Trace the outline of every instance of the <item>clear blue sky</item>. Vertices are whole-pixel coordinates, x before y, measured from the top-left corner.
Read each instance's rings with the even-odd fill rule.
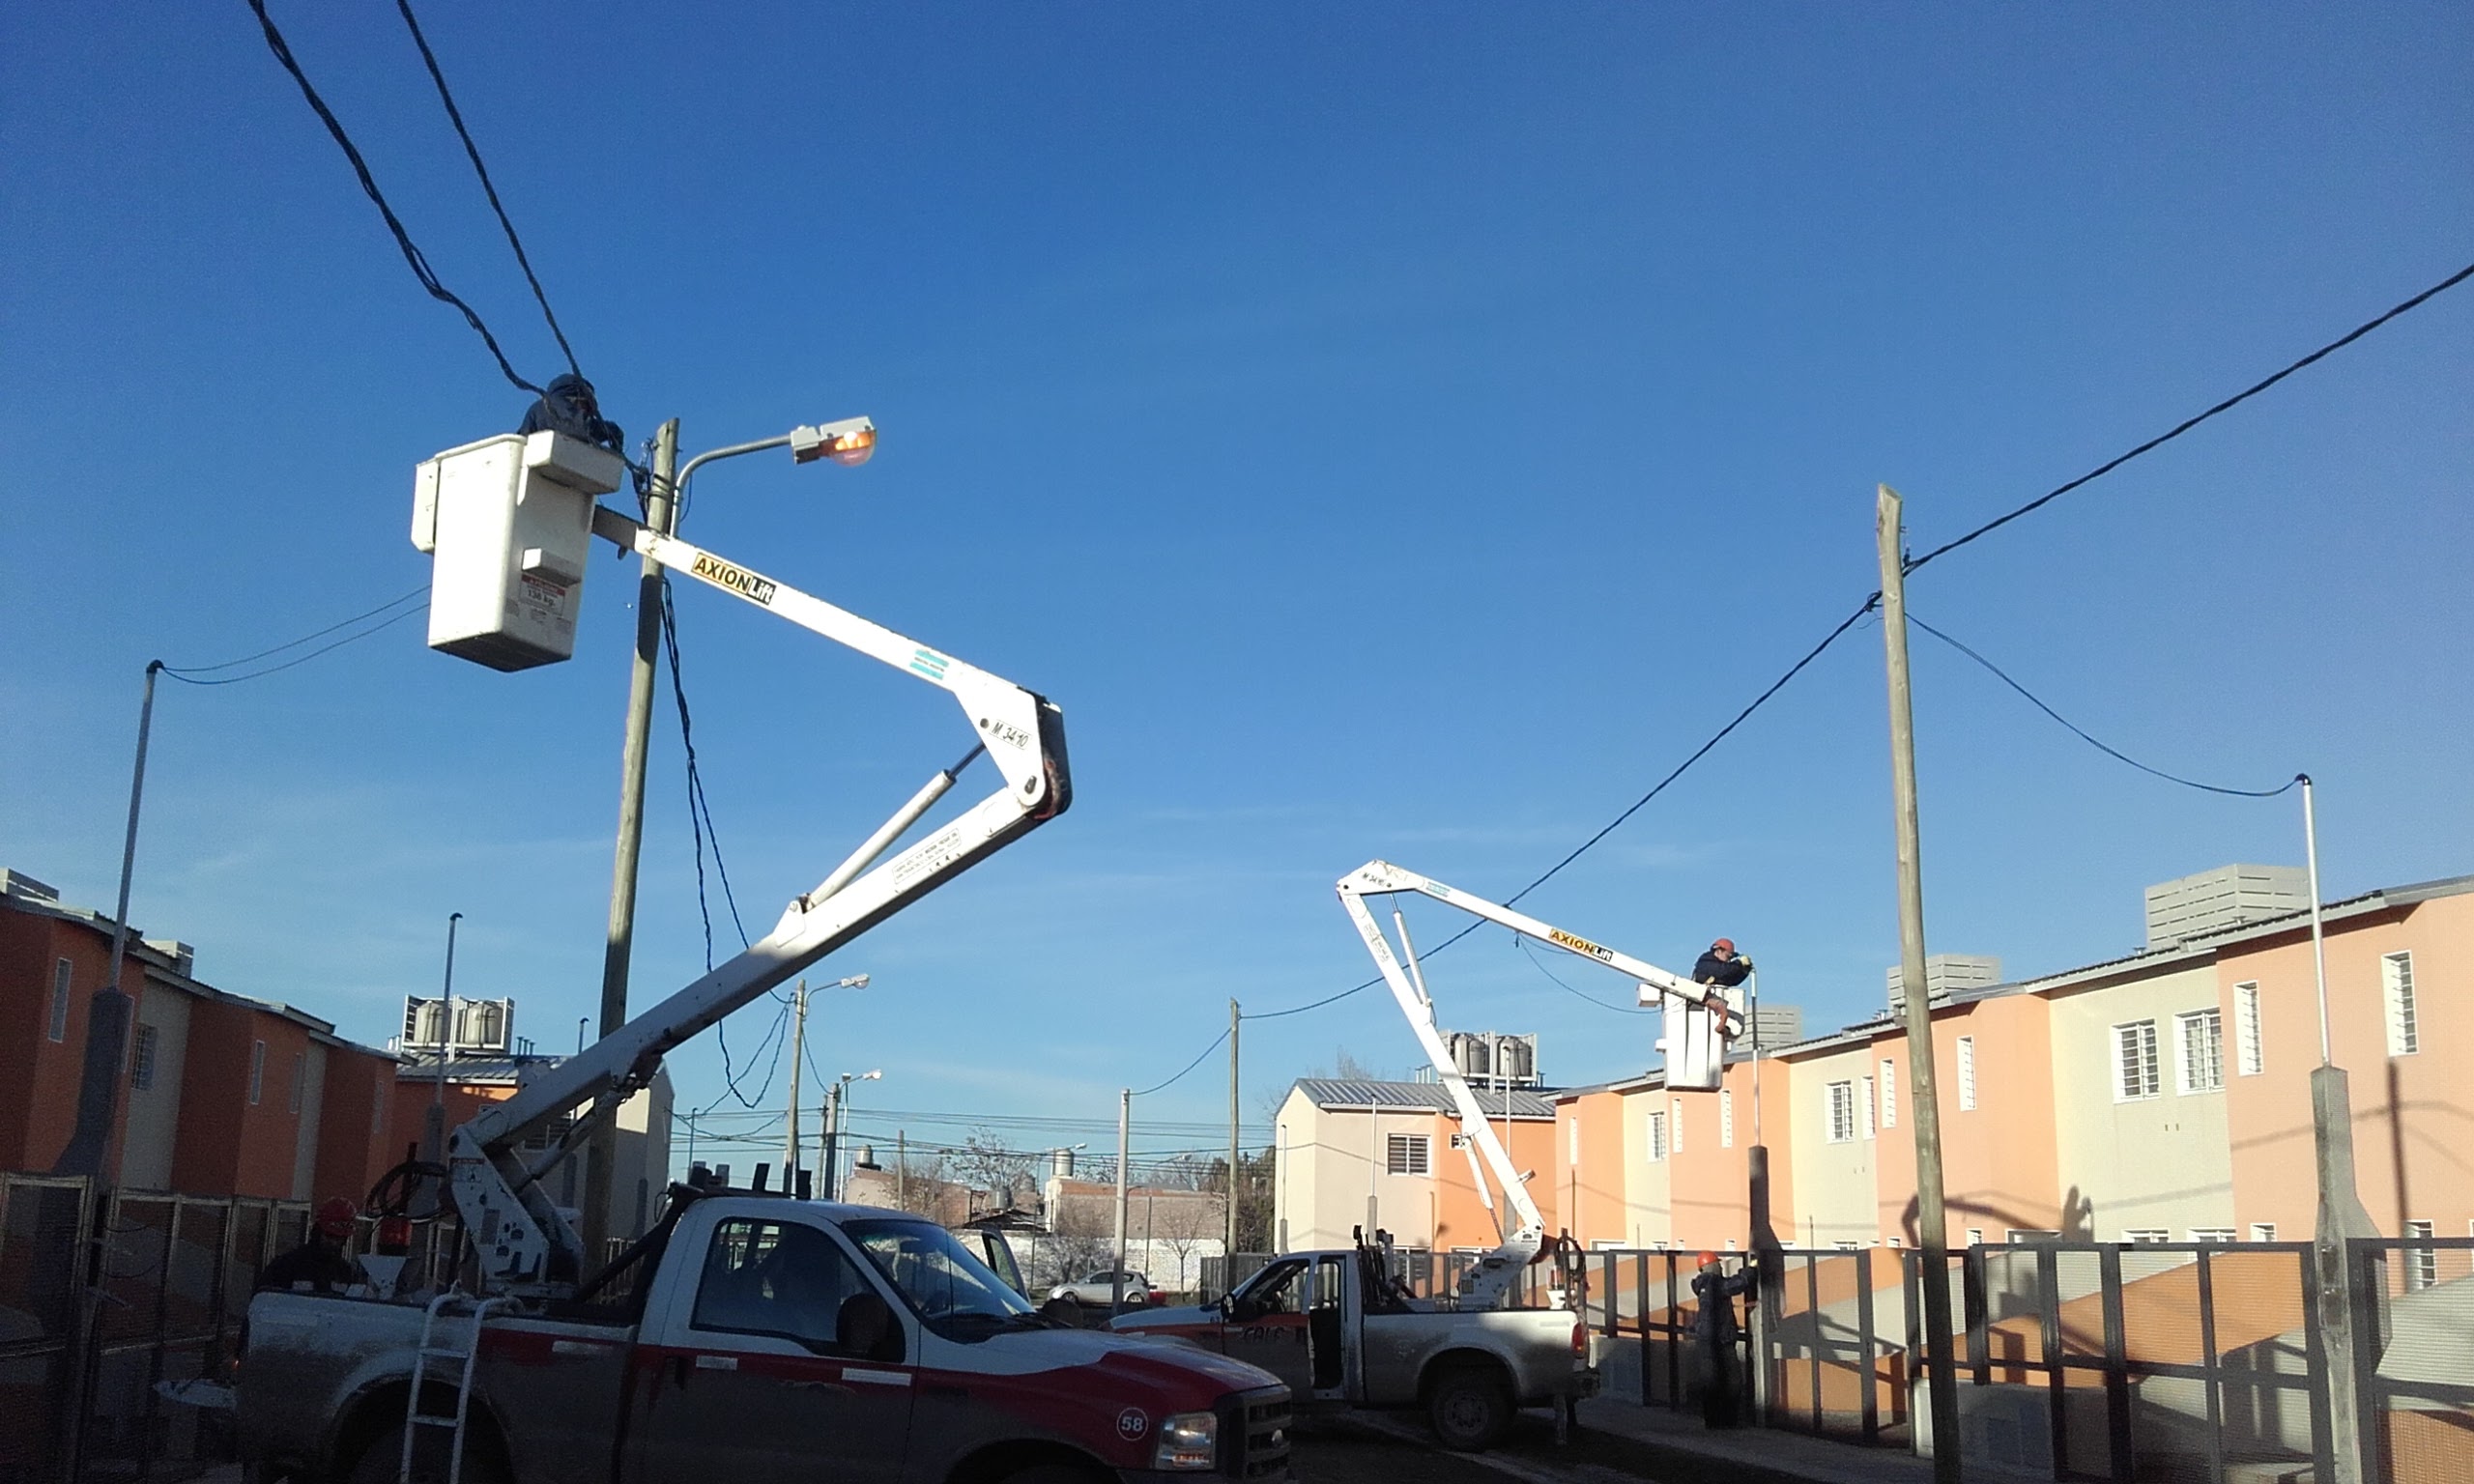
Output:
[[[879,458],[856,473],[747,459],[703,479],[687,534],[1051,696],[1067,708],[1079,786],[1075,812],[828,963],[877,980],[818,1019],[821,1070],[886,1069],[875,1106],[1108,1119],[1118,1087],[1165,1077],[1218,1031],[1229,996],[1271,1010],[1348,986],[1369,971],[1330,883],[1378,854],[1487,895],[1514,890],[1629,803],[1873,587],[1873,484],[1899,486],[1921,549],[2143,440],[2474,258],[2474,15],[2462,4],[1968,9],[1497,7],[493,8],[430,4],[429,31],[586,368],[633,435],[676,414],[691,451],[864,411],[884,429]],[[109,904],[141,666],[221,662],[322,625],[426,580],[405,533],[414,463],[514,424],[524,409],[457,317],[421,296],[343,163],[235,1],[149,11],[38,7],[0,41],[0,427],[14,455],[0,535],[0,860]],[[2316,774],[2330,894],[2472,870],[2474,286],[2467,286],[2156,455],[1919,574],[1912,601],[2101,736],[2162,766],[2250,787]],[[466,913],[458,988],[518,997],[522,1030],[555,1048],[596,1002],[633,581],[602,556],[576,662],[510,678],[425,651],[414,624],[260,683],[164,694],[132,917],[198,944],[206,976],[384,1039],[405,992],[434,989],[446,913]],[[1678,967],[1720,931],[1757,954],[1767,993],[1836,1025],[1875,1008],[1896,943],[1880,631],[1868,624],[1530,905],[1548,919]],[[2139,941],[2143,884],[2230,861],[2298,862],[2298,810],[2174,790],[2105,759],[1921,637],[1916,653],[1930,943],[2035,974],[2116,955]],[[744,915],[759,932],[962,739],[947,699],[698,588],[679,597],[705,773]],[[276,8],[442,277],[475,301],[535,380],[558,361],[390,6]],[[1544,1070],[1574,1083],[1644,1068],[1652,1027],[1566,996],[1490,928],[1433,966],[1449,1024],[1541,1033]],[[653,774],[638,1003],[702,970],[680,760],[665,697]],[[1385,998],[1248,1028],[1248,1110],[1338,1049],[1397,1071],[1415,1053]],[[1212,1066],[1142,1107],[1160,1122],[1220,1117],[1225,1087]],[[719,1092],[712,1038],[675,1059],[684,1102]]]

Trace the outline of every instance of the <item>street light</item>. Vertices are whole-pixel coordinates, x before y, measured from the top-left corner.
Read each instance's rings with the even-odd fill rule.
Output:
[[[829,1095],[824,1170],[825,1199],[833,1199],[844,1186],[839,1179],[840,1142],[850,1084],[857,1081],[881,1080],[882,1069],[875,1069],[862,1073],[842,1073]]]
[[[622,783],[598,1030],[606,1038],[627,1022],[627,997],[651,712],[663,612],[661,564],[647,553],[641,557],[636,637],[622,753]],[[873,452],[877,433],[872,420],[862,415],[818,426],[804,425],[779,437],[709,450],[691,459],[683,471],[676,468],[678,422],[672,418],[657,429],[650,473],[645,492],[645,526],[665,535],[676,535],[679,513],[675,499],[698,469],[708,463],[776,447],[791,447],[795,463],[810,463],[820,457],[848,467],[864,462]],[[606,1232],[616,1134],[606,1120],[590,1133],[587,1165],[585,1222],[588,1250],[599,1251]]]

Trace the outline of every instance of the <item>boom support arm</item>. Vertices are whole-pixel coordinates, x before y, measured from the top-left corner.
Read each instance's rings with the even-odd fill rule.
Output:
[[[450,1140],[450,1187],[459,1213],[480,1255],[484,1286],[519,1291],[551,1292],[580,1277],[585,1257],[578,1238],[539,1186],[538,1178],[597,1119],[650,1081],[665,1054],[1063,811],[1072,800],[1061,711],[1044,698],[833,606],[603,508],[595,511],[594,531],[741,599],[948,691],[962,703],[980,740],[961,763],[939,772],[817,888],[791,901],[767,936],[456,1129]],[[959,772],[984,750],[1003,774],[1004,785],[928,837],[877,865],[877,861],[953,785]],[[549,1155],[528,1168],[517,1146],[533,1130],[587,1102],[591,1106]]]

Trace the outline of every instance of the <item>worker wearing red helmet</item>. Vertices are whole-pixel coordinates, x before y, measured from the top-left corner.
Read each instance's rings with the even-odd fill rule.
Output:
[[[1741,985],[1754,969],[1750,958],[1738,953],[1732,939],[1720,937],[1697,960],[1692,976],[1695,982],[1709,987],[1705,993],[1704,1006],[1718,1014],[1722,1035],[1731,1035],[1728,1016],[1731,1013],[1720,990]]]
[[[336,1196],[321,1204],[316,1210],[307,1237],[302,1244],[272,1259],[258,1276],[258,1288],[286,1290],[306,1286],[322,1294],[357,1281],[355,1263],[346,1250],[356,1229],[359,1213],[351,1200]]]

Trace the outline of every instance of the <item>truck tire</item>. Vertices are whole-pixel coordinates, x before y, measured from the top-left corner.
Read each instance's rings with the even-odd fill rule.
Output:
[[[354,1463],[348,1484],[397,1484],[406,1424],[397,1421],[373,1440]],[[464,1484],[511,1484],[510,1476],[501,1461],[497,1447],[475,1427],[469,1428],[461,1473]],[[448,1435],[446,1430],[425,1428],[416,1442],[411,1478],[417,1484],[445,1484],[448,1476]]]
[[[1483,1451],[1498,1441],[1510,1423],[1513,1409],[1509,1392],[1501,1377],[1488,1368],[1465,1365],[1443,1370],[1431,1386],[1427,1403],[1428,1422],[1440,1441],[1448,1448],[1459,1451]]]
[[[1107,1476],[1092,1470],[1062,1464],[1040,1464],[1002,1477],[1001,1484],[1102,1484]]]

